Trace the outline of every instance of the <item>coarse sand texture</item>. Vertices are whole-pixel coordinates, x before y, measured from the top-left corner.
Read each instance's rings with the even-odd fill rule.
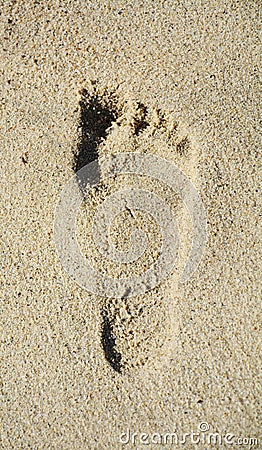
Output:
[[[261,143],[260,123],[261,87],[259,76],[261,63],[260,14],[258,0],[0,0],[0,204],[0,450],[53,450],[196,449],[261,448],[260,369],[261,356],[259,334],[261,295],[261,191],[260,187]]]

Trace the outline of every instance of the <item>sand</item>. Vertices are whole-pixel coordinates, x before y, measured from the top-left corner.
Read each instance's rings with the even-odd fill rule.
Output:
[[[259,206],[259,76],[258,1],[209,1],[159,1],[33,2],[1,1],[1,69],[2,75],[1,240],[1,449],[40,449],[197,448],[211,448],[210,433],[214,448],[228,448],[233,441],[238,448],[259,448]],[[125,152],[131,153],[126,164],[137,154],[164,159],[182,171],[199,194],[207,216],[206,246],[200,263],[188,281],[181,283],[183,269],[189,256],[193,234],[190,214],[181,200],[164,182],[168,179],[168,169],[161,181],[142,175],[119,175],[100,181],[86,193],[83,185],[77,188],[83,199],[76,222],[77,237],[82,253],[102,274],[119,279],[123,273],[139,277],[161,253],[161,226],[134,206],[140,197],[131,198],[112,227],[112,241],[122,254],[129,250],[132,227],[140,228],[148,238],[148,249],[137,262],[104,261],[92,242],[92,224],[99,223],[101,235],[107,230],[102,218],[96,221],[95,210],[111,194],[128,189],[146,189],[169,205],[177,222],[180,240],[179,259],[161,282],[134,296],[126,289],[119,297],[116,291],[91,292],[83,285],[90,280],[71,276],[60,261],[55,234],[55,217],[62,191],[69,181],[83,165],[97,158],[100,166],[105,169],[114,156]],[[165,262],[174,255],[170,250]]]

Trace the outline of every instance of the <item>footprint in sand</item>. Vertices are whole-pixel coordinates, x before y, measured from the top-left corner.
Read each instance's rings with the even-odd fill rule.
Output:
[[[76,281],[88,290],[100,294],[101,308],[101,340],[106,360],[116,372],[125,373],[148,364],[158,365],[168,360],[178,328],[176,321],[175,307],[176,299],[182,296],[178,284],[181,277],[188,278],[188,273],[195,269],[201,257],[205,239],[205,216],[201,201],[192,183],[197,184],[197,148],[185,127],[173,117],[172,112],[166,113],[129,98],[118,96],[116,92],[101,91],[96,87],[90,92],[84,90],[81,94],[81,137],[75,156],[74,167],[82,194],[82,199],[67,204],[67,211],[74,208],[71,225],[78,208],[76,227],[69,236],[68,243],[75,231],[83,259],[76,257],[70,268],[68,262],[77,252],[77,248],[71,248],[61,258],[62,264]],[[64,237],[66,225],[70,224],[69,218],[63,230],[62,219],[65,204],[62,199],[57,211],[56,243],[60,254],[67,245]],[[82,270],[86,260],[90,269]],[[69,189],[65,189],[64,198],[68,195]]]

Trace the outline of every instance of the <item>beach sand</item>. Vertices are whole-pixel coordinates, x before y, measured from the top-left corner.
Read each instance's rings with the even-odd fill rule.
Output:
[[[259,141],[259,77],[258,1],[242,1],[106,1],[39,2],[30,1],[3,1],[1,5],[1,93],[2,103],[1,126],[1,231],[1,449],[52,449],[185,448],[209,448],[208,433],[217,433],[215,448],[227,448],[232,441],[240,448],[260,448],[252,439],[259,439],[259,242],[258,227],[260,202],[258,189]],[[119,264],[103,260],[92,244],[92,222],[97,206],[118,189],[146,189],[169,202],[177,222],[180,236],[180,258],[173,270],[157,285],[131,298],[127,289],[122,295],[90,292],[67,272],[60,260],[55,239],[55,213],[63,188],[81,167],[95,159],[103,166],[114,155],[125,152],[151,154],[176,166],[196,188],[206,212],[206,244],[200,264],[188,282],[181,283],[181,274],[189,253],[193,233],[189,214],[177,196],[159,181],[142,176],[116,176],[95,186],[84,197],[77,219],[77,238],[83,254],[103,273],[118,278],[123,273]],[[128,206],[111,229],[114,244],[124,251],[128,249],[131,228],[138,225],[148,236],[149,248],[137,264],[129,261],[123,268],[136,276],[161,254],[161,231],[153,219]]]

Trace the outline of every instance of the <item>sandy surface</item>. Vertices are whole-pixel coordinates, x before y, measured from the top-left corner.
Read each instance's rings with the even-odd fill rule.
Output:
[[[219,433],[223,443],[212,448],[227,448],[225,434],[235,435],[231,440],[259,438],[259,416],[258,273],[258,140],[259,70],[258,1],[133,1],[59,2],[54,0],[45,2],[1,1],[1,96],[2,102],[1,127],[1,231],[1,429],[1,449],[100,449],[140,448],[193,448],[211,448],[203,439],[209,433]],[[207,215],[207,245],[201,262],[193,278],[183,285],[178,281],[182,271],[177,267],[159,286],[140,296],[114,299],[90,293],[74,281],[61,265],[54,242],[55,209],[63,187],[84,162],[83,152],[89,144],[102,163],[113,153],[137,151],[162,157],[177,165],[195,185],[201,196]],[[148,189],[166,197],[173,208],[181,230],[182,263],[189,253],[190,221],[174,196],[160,182],[119,178],[103,184],[87,196],[78,217],[79,246],[100,269],[119,277],[119,266],[104,267],[90,245],[90,224],[86,214],[118,188],[146,185]],[[112,231],[115,244],[124,249],[132,226],[140,224],[152,245],[138,265],[128,263],[124,269],[136,273],[160,254],[161,242],[157,225],[129,209]],[[177,444],[157,444],[165,433],[176,433],[180,440]],[[183,445],[182,436],[201,430],[202,443],[193,444],[191,435]],[[239,448],[259,448],[246,441]]]

